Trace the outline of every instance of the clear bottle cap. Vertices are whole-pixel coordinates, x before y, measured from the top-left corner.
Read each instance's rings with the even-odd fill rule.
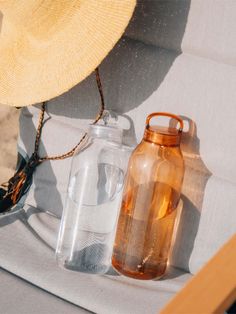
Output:
[[[122,143],[123,131],[124,130],[120,128],[115,126],[101,125],[90,125],[89,130],[88,132],[91,137],[102,138],[112,142],[121,143]]]
[[[102,138],[112,142],[118,143],[118,144],[122,143],[123,131],[124,130],[119,127],[118,128],[117,122],[118,120],[117,115],[114,111],[110,110],[104,110],[103,115],[101,120],[99,124],[90,125],[89,131],[88,132],[91,137]],[[100,124],[102,120],[103,124]]]

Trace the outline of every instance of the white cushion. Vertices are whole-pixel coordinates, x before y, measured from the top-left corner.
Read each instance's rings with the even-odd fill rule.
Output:
[[[152,93],[154,74],[169,66],[174,55],[168,52],[164,52],[160,60],[161,50],[127,39],[107,59],[101,67],[101,71],[106,93],[107,104],[115,110],[121,111],[122,106],[131,123],[124,117],[120,117],[120,124],[129,129],[125,131],[127,142],[134,144],[142,138],[146,114],[155,111],[169,111],[187,117],[186,127],[196,125],[194,135],[184,133],[182,148],[185,157],[186,169],[183,191],[184,208],[182,217],[184,222],[177,235],[176,247],[178,248],[171,260],[174,265],[194,273],[199,269],[224,241],[228,239],[236,229],[228,229],[228,221],[233,221],[234,212],[229,216],[224,216],[220,230],[213,224],[211,225],[212,233],[206,232],[209,226],[200,229],[202,238],[211,236],[211,242],[215,243],[213,251],[208,250],[208,246],[201,245],[199,248],[195,241],[198,231],[199,221],[205,222],[203,216],[209,212],[222,218],[222,210],[216,211],[214,192],[209,196],[206,187],[215,178],[220,178],[219,189],[224,190],[225,182],[231,182],[234,191],[236,180],[236,157],[236,148],[235,143],[236,125],[234,121],[234,103],[235,91],[232,87],[236,81],[236,72],[234,67],[199,57],[183,54],[176,58],[158,89]],[[42,136],[41,155],[55,155],[66,151],[78,142],[81,135],[81,128],[86,128],[90,118],[96,115],[98,99],[94,83],[94,77],[92,76],[79,86],[59,98],[49,102],[48,108],[51,119],[46,122]],[[60,218],[65,198],[71,159],[61,161],[47,162],[38,168],[34,178],[34,184],[26,200],[27,204],[50,211]],[[23,110],[21,120],[21,139],[19,144],[22,149],[32,152],[33,143],[38,117],[39,109],[31,107]],[[143,83],[144,92],[151,95],[143,101],[144,95],[136,91],[140,88],[140,75],[146,75],[145,82],[153,81],[150,86]],[[139,64],[145,56],[155,70],[153,74],[150,66],[144,74],[139,73],[140,69]],[[236,193],[232,193],[232,203],[224,202],[224,210],[229,211],[236,200]],[[125,49],[126,60],[131,66],[132,72],[126,73],[126,64],[122,58]],[[200,257],[198,267],[193,261],[197,256],[195,252],[199,252]],[[138,65],[133,57],[133,53],[140,53]],[[222,200],[226,200],[226,193],[221,192]],[[127,89],[128,80],[131,80],[131,88]],[[137,68],[137,81],[134,74]],[[117,88],[117,79],[121,82]],[[212,254],[204,254],[207,250]],[[122,72],[125,82],[122,82]],[[203,201],[207,196],[208,202]],[[218,237],[222,241],[215,241]],[[189,230],[186,233],[180,230]],[[188,263],[191,256],[191,265]],[[202,212],[202,220],[199,220]]]
[[[60,269],[57,265],[54,256],[54,251],[40,237],[40,231],[36,232],[27,222],[28,216],[34,215],[38,215],[36,209],[26,207],[26,208],[0,218],[0,236],[1,240],[0,253],[1,266],[5,269],[41,288],[59,297],[90,311],[101,314],[112,314],[148,313],[152,314],[159,312],[174,294],[181,289],[186,282],[191,278],[191,275],[174,268],[170,268],[165,280],[157,281],[142,281],[130,279],[113,274],[102,276],[79,273]],[[40,213],[37,218],[41,227],[41,233],[46,234],[50,228],[54,229],[59,223],[59,219],[51,217],[47,221],[47,225],[45,228],[44,219],[40,222]],[[46,233],[42,230],[47,228]],[[44,213],[45,216],[49,214]]]
[[[0,292],[1,313],[14,314],[27,314],[31,313],[36,314],[56,314],[54,313],[61,314],[69,313],[72,314],[85,314],[90,312],[63,300],[29,283],[10,273],[0,269],[0,286],[1,294]]]

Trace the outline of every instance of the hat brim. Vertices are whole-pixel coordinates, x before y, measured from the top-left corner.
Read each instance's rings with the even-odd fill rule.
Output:
[[[55,31],[51,32],[38,32],[38,37],[24,29],[18,29],[12,24],[8,23],[0,37],[0,103],[12,106],[22,107],[51,99],[64,93],[83,80],[98,66],[121,37],[133,13],[136,4],[136,0],[101,0],[97,1],[91,0],[82,1],[82,5],[66,16],[64,16],[59,28]]]

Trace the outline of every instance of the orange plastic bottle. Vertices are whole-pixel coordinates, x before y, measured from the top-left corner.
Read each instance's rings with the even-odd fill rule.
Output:
[[[183,121],[177,116],[167,113],[153,113],[147,117],[145,131],[143,139],[131,155],[128,168],[124,190],[120,214],[117,227],[116,236],[113,250],[112,263],[113,267],[120,273],[126,276],[138,279],[152,279],[162,277],[165,272],[172,238],[176,214],[176,209],[179,201],[184,172],[184,163],[182,154],[180,148],[180,143],[183,126]],[[150,125],[150,119],[157,116],[165,116],[179,121],[180,125],[180,129],[164,127],[159,127]]]

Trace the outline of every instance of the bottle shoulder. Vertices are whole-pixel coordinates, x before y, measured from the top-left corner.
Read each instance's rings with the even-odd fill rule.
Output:
[[[172,172],[177,170],[183,173],[184,169],[184,162],[183,157],[181,151],[178,147],[167,147],[161,146],[154,144],[153,145],[144,143],[141,142],[136,148],[133,152],[129,161],[129,168],[131,168],[137,172],[141,172],[146,173],[154,171],[154,169],[159,168],[159,170],[164,169],[168,169]]]
[[[150,159],[166,159],[164,160],[173,159],[183,159],[183,156],[179,146],[163,146],[148,142],[143,140],[140,144],[136,147],[131,156],[131,158],[137,159],[142,158],[145,156]]]

